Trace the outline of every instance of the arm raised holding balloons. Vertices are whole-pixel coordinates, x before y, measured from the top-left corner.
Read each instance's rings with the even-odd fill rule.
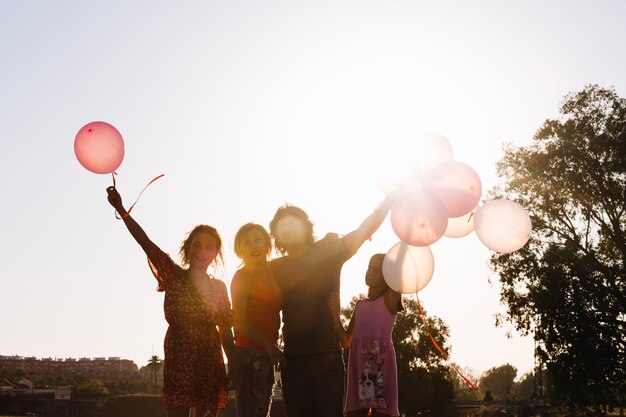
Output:
[[[355,254],[367,239],[371,238],[372,234],[378,229],[386,217],[396,198],[394,193],[393,193],[385,198],[361,224],[357,229],[349,233],[342,238],[344,241],[351,255]]]
[[[123,219],[124,223],[132,236],[142,248],[150,261],[154,264],[156,263],[157,254],[159,250],[158,246],[151,241],[145,232],[137,222],[132,218],[124,207],[120,194],[114,186],[110,186],[106,188],[107,194],[107,199],[111,205]]]

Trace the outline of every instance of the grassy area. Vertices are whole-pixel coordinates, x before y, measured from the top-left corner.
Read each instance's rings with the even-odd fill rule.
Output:
[[[122,417],[134,417],[144,415],[144,416],[165,417],[165,412],[163,408],[161,396],[155,395],[145,395],[139,394],[137,395],[122,395],[110,397],[95,413],[95,417],[107,417],[111,416]]]

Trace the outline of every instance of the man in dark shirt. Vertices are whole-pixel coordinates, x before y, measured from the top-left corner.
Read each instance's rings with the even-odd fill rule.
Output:
[[[284,256],[270,262],[275,278],[283,292],[284,305],[282,310],[286,365],[282,371],[283,393],[288,416],[305,417],[343,417],[344,377],[345,371],[340,343],[335,334],[332,320],[328,308],[328,299],[331,293],[339,291],[341,267],[381,225],[393,203],[391,198],[386,198],[356,230],[340,238],[331,236],[316,242],[313,233],[313,226],[305,211],[295,206],[286,205],[279,208],[270,224],[270,230],[277,248]]]

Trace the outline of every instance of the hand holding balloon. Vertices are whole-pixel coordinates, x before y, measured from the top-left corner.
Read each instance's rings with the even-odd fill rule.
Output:
[[[111,206],[116,210],[119,215],[123,216],[127,213],[123,205],[122,199],[117,189],[113,186],[109,186],[106,190],[108,194],[107,199]]]

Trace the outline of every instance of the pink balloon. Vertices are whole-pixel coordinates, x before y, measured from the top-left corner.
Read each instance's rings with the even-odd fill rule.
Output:
[[[437,165],[426,174],[423,181],[425,188],[432,192],[439,197],[444,205],[449,218],[456,218],[468,213],[478,204],[482,191],[482,187],[480,179],[477,173],[467,164],[457,161],[448,161]]]
[[[412,294],[417,292],[424,288],[431,280],[434,270],[434,258],[431,250],[428,246],[422,247],[409,246],[403,242],[398,242],[386,253],[383,263],[383,275],[386,282],[390,288],[397,292],[405,294]]]
[[[108,174],[113,172],[121,165],[125,152],[123,138],[117,129],[113,126],[105,122],[96,121],[87,124],[80,129],[77,134],[74,143],[74,149],[77,159],[83,167],[92,172],[99,174]]]
[[[437,241],[444,233],[446,229],[448,221],[445,208],[439,198],[429,191],[422,189],[413,189],[398,198],[391,211],[391,221],[393,230],[401,240],[409,245],[416,246],[427,246]]]

